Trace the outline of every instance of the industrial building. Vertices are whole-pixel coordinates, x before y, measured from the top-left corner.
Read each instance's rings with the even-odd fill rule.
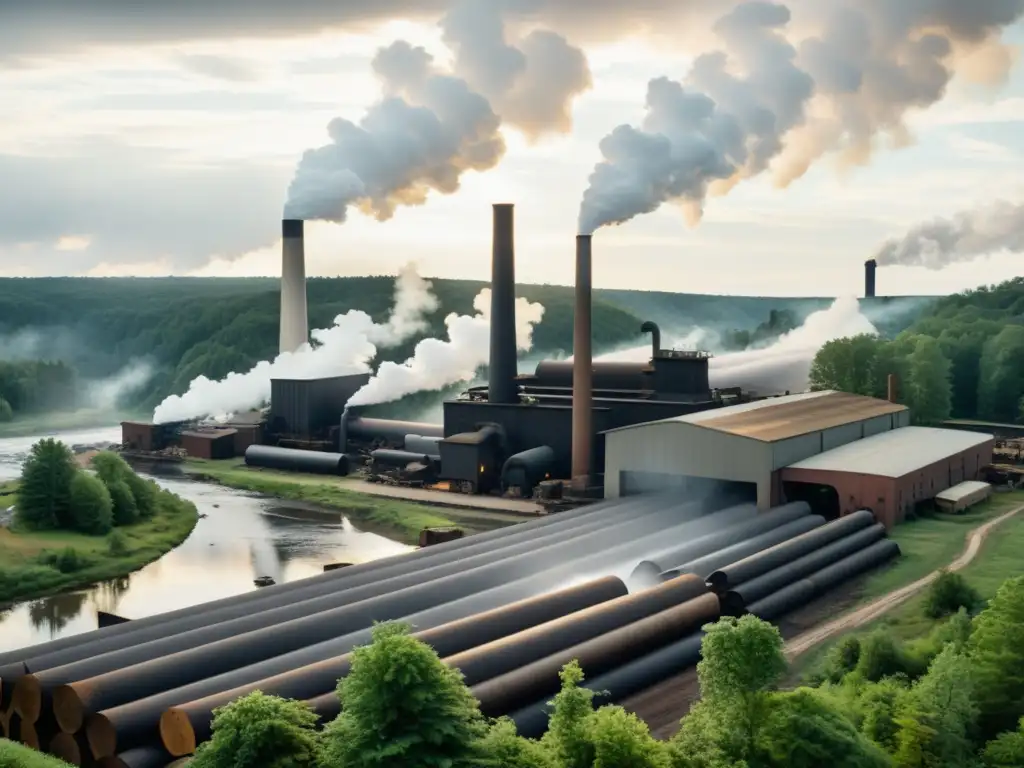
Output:
[[[966,480],[975,480],[991,459],[992,435],[909,426],[909,409],[890,401],[833,391],[784,396],[610,430],[606,435],[605,496],[617,497],[682,488],[706,490],[710,487],[752,500],[762,509],[787,501],[805,500],[819,513],[831,519],[868,508],[888,527],[902,520],[915,506]]]

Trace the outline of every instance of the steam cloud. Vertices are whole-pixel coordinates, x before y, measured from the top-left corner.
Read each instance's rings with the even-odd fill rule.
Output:
[[[450,195],[459,189],[462,175],[469,170],[486,171],[497,165],[506,148],[500,129],[503,123],[519,128],[530,138],[571,128],[569,105],[574,97],[591,86],[590,71],[584,53],[553,32],[533,30],[515,46],[507,42],[500,4],[487,0],[465,0],[440,21],[444,39],[456,55],[452,71],[443,71],[425,49],[400,40],[378,52],[371,67],[383,86],[383,97],[357,124],[339,117],[327,125],[331,143],[304,153],[289,189],[284,217],[344,222],[352,205],[382,221],[390,219],[399,205],[423,205],[431,190]]]
[[[640,128],[621,124],[599,143],[603,159],[596,165],[581,204],[579,231],[586,235],[605,225],[620,224],[672,201],[681,205],[693,225],[700,220],[708,194],[726,194],[735,184],[774,168],[776,185],[785,186],[803,175],[820,157],[837,151],[842,164],[865,164],[882,135],[897,147],[912,141],[903,119],[911,109],[927,108],[941,99],[958,68],[974,78],[992,80],[1005,75],[1011,58],[997,38],[1002,28],[1024,15],[1024,0],[998,0],[974,3],[939,0],[824,0],[792,6],[801,13],[795,19],[787,6],[754,0],[737,6],[713,25],[724,49],[700,55],[682,84],[662,77],[649,82],[646,102],[647,112]],[[794,45],[786,34],[792,26],[804,37]]]
[[[962,212],[949,219],[937,219],[916,226],[900,238],[885,241],[874,257],[879,266],[901,265],[906,266],[922,266],[936,271],[951,264],[968,261],[1004,250],[1015,252],[1024,251],[1024,204],[1014,204],[1004,201],[998,201],[986,208]]]
[[[232,373],[219,382],[200,375],[184,394],[167,397],[154,411],[153,422],[164,423],[208,417],[222,420],[235,413],[259,407],[270,399],[272,378],[310,379],[370,372],[369,364],[380,346],[394,346],[427,329],[427,316],[439,307],[430,282],[419,276],[412,264],[404,268],[396,280],[393,312],[386,322],[376,325],[367,313],[355,309],[335,318],[332,328],[312,330],[313,346],[305,345],[293,353],[283,353],[272,361],[262,361],[246,373]],[[426,339],[417,344],[413,357],[404,364],[382,362],[375,377],[354,396],[352,403],[368,404],[387,401],[422,389],[437,389],[471,377],[489,355],[489,289],[484,289],[474,300],[477,316],[450,315],[445,319],[449,340]],[[521,349],[530,348],[533,326],[543,318],[543,306],[517,299],[517,342]]]
[[[152,378],[154,371],[153,366],[144,361],[132,362],[110,378],[89,383],[86,389],[89,405],[95,408],[110,410],[115,409],[126,395],[136,391],[147,384]]]

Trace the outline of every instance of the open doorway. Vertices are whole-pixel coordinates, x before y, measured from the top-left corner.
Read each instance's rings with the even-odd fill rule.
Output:
[[[827,520],[837,519],[840,514],[840,503],[838,493],[835,488],[829,485],[823,484],[789,481],[784,481],[782,491],[786,502],[793,502],[804,501],[810,505],[812,513],[820,515]]]
[[[657,493],[678,492],[681,497],[685,496],[697,500],[701,499],[706,500],[711,508],[719,509],[738,504],[757,502],[757,483],[731,481],[702,477],[638,471],[620,471],[620,495],[628,496]]]

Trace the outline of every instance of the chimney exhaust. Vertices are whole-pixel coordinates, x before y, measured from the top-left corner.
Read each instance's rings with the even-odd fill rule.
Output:
[[[489,402],[511,404],[519,402],[518,386],[516,381],[517,371],[516,324],[515,309],[514,220],[514,206],[510,204],[493,204],[492,264],[488,398]]]
[[[891,403],[897,403],[898,393],[898,388],[899,380],[897,374],[889,374],[887,377],[887,400]]]
[[[282,221],[282,265],[280,319],[280,353],[293,352],[308,342],[308,323],[305,268],[304,257],[304,220],[286,219]]]
[[[572,484],[579,489],[586,489],[590,484],[593,451],[592,402],[592,322],[591,318],[592,302],[592,237],[588,235],[578,235],[576,241],[576,270],[574,316],[572,423]]]
[[[652,347],[652,359],[658,356],[661,349],[661,335],[659,326],[654,321],[645,321],[641,327],[641,333],[648,333],[651,335]]]
[[[873,258],[865,262],[865,298],[875,298],[876,292],[876,274],[877,262]]]

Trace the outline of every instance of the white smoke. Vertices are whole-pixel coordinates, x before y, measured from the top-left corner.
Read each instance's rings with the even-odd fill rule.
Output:
[[[437,390],[458,382],[471,380],[482,366],[488,362],[489,350],[491,289],[485,288],[474,299],[475,316],[450,314],[445,318],[448,340],[424,339],[418,343],[411,358],[403,363],[382,362],[375,376],[349,400],[349,405],[367,405],[392,401],[411,393],[419,391]],[[543,319],[544,307],[519,297],[515,302],[516,320],[516,341],[519,351],[530,351],[533,329]]]
[[[942,98],[959,65],[973,67],[971,74],[992,79],[1005,72],[1010,57],[978,57],[979,50],[1002,50],[997,38],[1002,28],[1024,14],[1023,0],[1002,0],[986,3],[962,3],[945,0],[820,0],[793,5],[802,39],[791,43],[791,11],[784,5],[757,1],[740,4],[713,25],[724,49],[700,55],[682,84],[662,77],[648,83],[647,113],[640,128],[621,124],[599,144],[603,159],[595,167],[581,205],[579,231],[586,235],[603,226],[622,223],[671,201],[683,207],[692,224],[700,220],[708,194],[726,194],[734,185],[774,167],[777,182],[781,187],[800,177],[819,157],[836,151],[844,164],[866,163],[881,136],[887,136],[894,147],[911,141],[904,120],[910,110],[928,107]],[[979,60],[992,63],[991,72],[977,72]]]
[[[89,405],[94,408],[106,410],[114,410],[125,396],[138,390],[151,381],[155,370],[148,362],[140,361],[131,363],[114,375],[106,379],[90,382],[86,386],[86,395]]]
[[[375,324],[366,312],[352,310],[335,318],[333,327],[311,331],[315,346],[305,345],[295,352],[282,353],[272,361],[262,361],[245,373],[232,373],[218,382],[202,376],[195,379],[184,394],[168,396],[156,409],[152,418],[156,424],[207,417],[223,419],[234,413],[259,407],[270,398],[272,378],[310,379],[369,372],[369,363],[376,354],[378,345],[391,346],[402,342],[426,328],[425,316],[438,308],[437,298],[431,293],[431,284],[417,274],[412,264],[404,268],[396,280],[393,312],[385,323]]]
[[[874,256],[878,266],[902,265],[907,266],[920,266],[937,271],[951,264],[969,261],[1002,251],[1024,252],[1024,204],[1015,204],[1004,201],[998,201],[987,207],[959,213],[948,219],[937,219],[917,225],[901,237],[887,240]]]
[[[445,41],[455,52],[454,72],[441,69],[425,49],[400,40],[379,51],[371,65],[383,88],[383,97],[357,124],[339,117],[327,125],[331,143],[303,154],[290,187],[284,217],[344,222],[351,205],[383,221],[391,218],[399,205],[423,205],[431,190],[450,195],[459,189],[462,175],[469,170],[486,171],[496,166],[506,151],[501,129],[503,122],[519,128],[532,139],[551,131],[567,131],[572,126],[568,108],[573,98],[590,86],[590,73],[584,54],[554,33],[534,30],[516,46],[507,43],[501,5],[487,0],[465,0],[441,21]]]

